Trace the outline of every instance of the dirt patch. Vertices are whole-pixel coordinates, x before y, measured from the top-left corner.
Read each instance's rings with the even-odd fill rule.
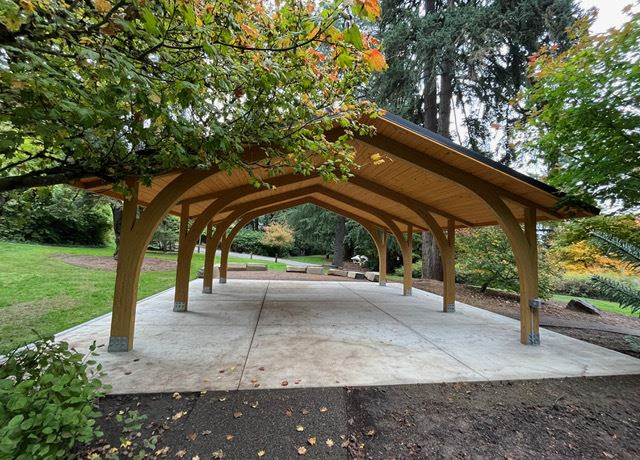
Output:
[[[457,458],[640,458],[640,393],[636,390],[640,384],[640,375],[592,378],[554,379],[532,381],[411,385],[376,387],[233,391],[183,394],[177,399],[170,394],[113,396],[102,399],[99,404],[104,415],[99,423],[105,434],[104,438],[79,452],[78,458],[86,458],[93,452],[105,452],[116,446],[122,459],[132,451],[138,452],[152,439],[151,459],[158,450],[163,458],[211,458],[214,452],[222,451],[225,459],[257,458],[257,452],[265,450],[264,458],[354,458],[360,459]],[[119,411],[137,410],[148,418],[128,436],[132,443],[129,447],[121,447],[122,425],[115,420]],[[306,449],[306,456],[300,457],[296,451],[300,446]]]
[[[456,284],[456,300],[500,314],[514,318],[519,318],[519,295],[492,291],[481,292],[480,289]],[[609,325],[640,329],[640,317],[631,317],[609,312],[602,311],[600,316],[565,309],[566,304],[554,301],[544,301],[540,317],[550,317],[570,320],[595,322]],[[414,280],[413,284],[416,288],[442,295],[442,282],[433,280]]]
[[[83,255],[61,254],[55,254],[52,256],[69,264],[83,268],[110,271],[116,271],[117,265],[117,260],[109,256],[91,256]],[[176,262],[173,260],[154,258],[149,257],[144,259],[142,271],[170,271],[176,269]]]

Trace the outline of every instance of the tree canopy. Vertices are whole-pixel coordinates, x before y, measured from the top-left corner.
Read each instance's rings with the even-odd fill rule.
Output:
[[[149,180],[152,175],[180,168],[215,167],[225,170],[240,167],[250,170],[254,165],[242,155],[247,147],[258,145],[266,149],[262,164],[275,169],[290,165],[302,174],[314,170],[328,178],[344,175],[353,162],[353,152],[346,142],[354,131],[367,129],[359,121],[364,113],[376,114],[371,104],[359,100],[359,93],[370,72],[384,69],[386,64],[376,39],[358,29],[357,20],[372,21],[381,13],[377,0],[344,0],[262,2],[258,0],[223,0],[212,2],[121,0],[68,1],[54,0],[0,0],[0,191],[63,182],[91,175],[116,183],[130,175]],[[346,132],[337,138],[326,137],[324,132],[339,123]]]
[[[631,210],[640,204],[640,72],[640,12],[632,15],[626,24],[605,34],[592,34],[588,32],[589,20],[580,21],[572,31],[576,39],[574,46],[564,52],[554,47],[544,47],[531,58],[531,74],[536,84],[523,96],[530,111],[525,131],[528,142],[524,145],[535,158],[542,159],[549,169],[549,182],[572,194],[587,200],[609,201]]]

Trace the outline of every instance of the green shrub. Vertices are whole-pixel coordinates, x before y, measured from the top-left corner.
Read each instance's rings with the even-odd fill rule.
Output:
[[[232,243],[231,249],[236,252],[254,254],[262,254],[267,252],[261,242],[264,235],[262,231],[251,230],[250,228],[244,228],[237,234]]]
[[[93,401],[102,395],[105,388],[100,379],[103,375],[100,365],[90,358],[96,355],[94,342],[87,356],[70,349],[66,342],[54,342],[52,337],[39,340],[29,347],[13,352],[0,367],[0,459],[43,459],[68,457],[76,443],[85,443],[102,435],[95,426],[95,419],[100,415]]]
[[[59,245],[103,245],[109,241],[112,230],[111,210],[105,198],[67,186],[59,186],[30,189],[23,192],[6,195],[7,200],[0,208],[0,239]]]

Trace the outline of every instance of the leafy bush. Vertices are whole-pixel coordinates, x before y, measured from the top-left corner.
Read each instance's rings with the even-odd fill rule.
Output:
[[[248,228],[244,228],[237,234],[232,243],[231,249],[237,252],[255,254],[261,254],[266,251],[261,242],[264,235],[263,231],[258,231]]]
[[[493,227],[482,228],[461,231],[456,239],[456,266],[457,278],[464,283],[479,286],[484,290],[489,287],[519,292],[519,280],[517,267],[511,247],[505,235],[499,228]],[[539,248],[539,295],[543,298],[549,298],[554,291],[559,276],[547,256],[543,248]]]
[[[556,286],[556,293],[578,297],[597,298],[595,299],[602,298],[600,290],[594,284],[588,276],[584,277],[566,277],[559,281]]]
[[[164,252],[172,251],[175,249],[175,245],[179,239],[180,220],[175,216],[166,216],[158,227],[152,238],[152,245]]]
[[[72,448],[78,443],[85,443],[102,434],[95,427],[95,419],[100,415],[92,401],[101,396],[106,388],[99,379],[103,376],[100,365],[90,358],[96,355],[94,343],[88,356],[69,349],[66,342],[54,342],[52,337],[37,341],[32,347],[13,352],[0,367],[0,458],[25,459],[43,459],[67,457]]]
[[[47,188],[31,189],[18,194],[11,194],[0,208],[0,238],[15,241],[25,241],[48,244],[91,245],[102,245],[108,242],[111,232],[111,211],[105,198],[66,186],[56,186]]]
[[[277,263],[278,256],[286,254],[293,246],[295,240],[293,232],[286,223],[274,222],[265,227],[262,237],[261,244],[265,246],[275,253],[275,260]]]

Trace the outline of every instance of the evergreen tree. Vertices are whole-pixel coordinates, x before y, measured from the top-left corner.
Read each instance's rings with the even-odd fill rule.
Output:
[[[506,164],[516,160],[513,138],[514,127],[525,114],[524,109],[513,102],[522,88],[528,85],[527,74],[528,57],[537,51],[542,45],[555,44],[561,47],[569,46],[565,29],[574,22],[580,12],[573,0],[385,0],[378,35],[383,39],[389,70],[374,77],[369,95],[386,109]],[[438,249],[430,233],[423,233],[423,277],[443,279]]]

